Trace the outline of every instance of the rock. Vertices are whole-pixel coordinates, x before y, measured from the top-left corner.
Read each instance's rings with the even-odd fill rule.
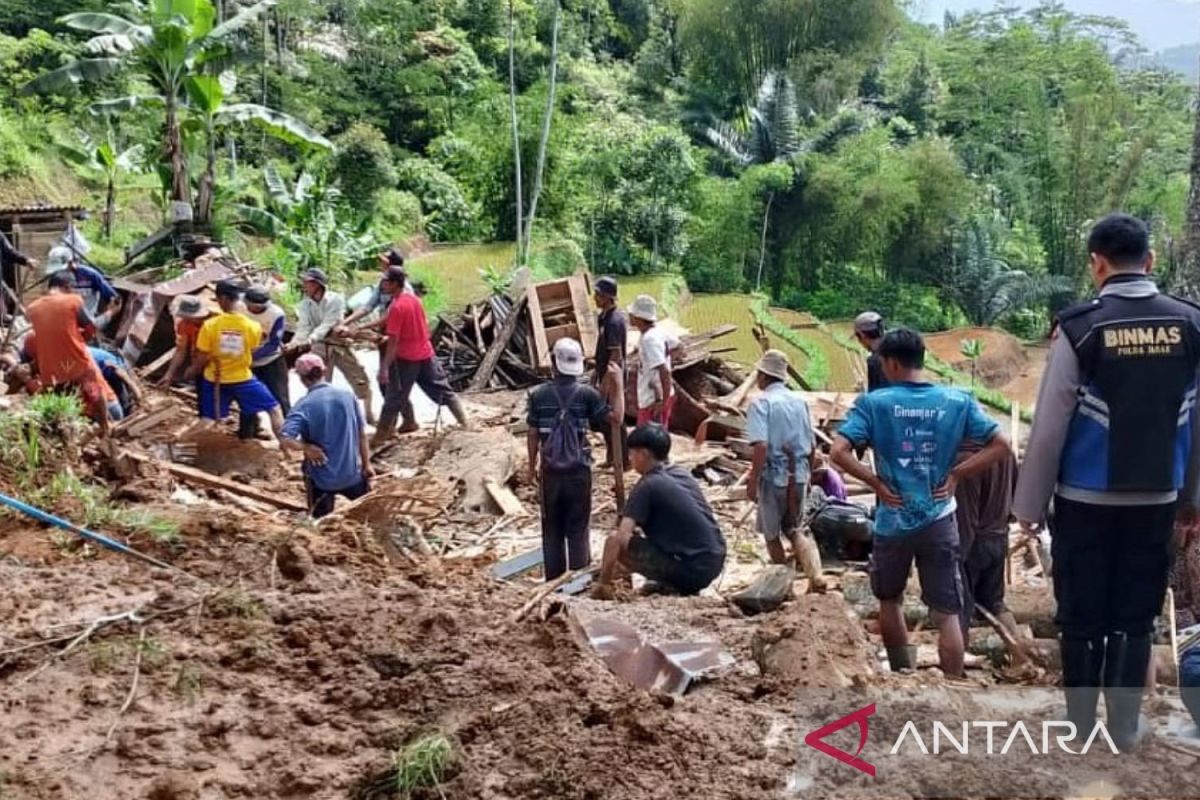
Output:
[[[177,772],[170,772],[161,776],[153,782],[146,796],[148,800],[196,800],[199,795],[199,786],[193,777]]]
[[[749,586],[731,597],[731,601],[747,614],[755,614],[775,610],[792,595],[792,585],[797,573],[788,565],[772,565],[760,572]]]
[[[297,581],[303,581],[314,568],[314,563],[312,557],[305,548],[293,542],[288,542],[280,547],[276,557],[276,564],[282,576],[288,580]]]

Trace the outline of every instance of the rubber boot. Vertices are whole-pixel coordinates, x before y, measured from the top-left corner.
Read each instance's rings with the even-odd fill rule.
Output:
[[[828,588],[824,579],[820,555],[816,542],[809,536],[797,532],[791,535],[797,571],[805,575],[809,582],[809,593],[824,594]]]
[[[1071,639],[1063,638],[1060,644],[1064,691],[1066,699],[1068,720],[1075,725],[1077,735],[1084,742],[1095,728],[1104,656],[1104,640]]]
[[[917,648],[913,645],[906,645],[902,646],[885,648],[890,668],[894,672],[900,672],[904,670],[912,670],[916,668],[917,654]]]
[[[1151,655],[1151,640],[1149,636],[1132,636],[1122,633],[1109,634],[1105,659],[1104,678],[1108,731],[1118,749],[1123,753],[1131,752],[1140,741],[1139,718],[1144,691],[1148,663]]]
[[[419,424],[415,418],[415,413],[413,405],[410,401],[405,401],[401,408],[401,424],[398,432],[402,435],[415,432],[419,430]]]
[[[398,414],[384,410],[380,415],[376,431],[370,442],[372,448],[377,448],[388,442],[395,435],[397,419]]]
[[[470,430],[471,426],[460,398],[456,394],[447,400],[446,405],[461,428],[465,430]]]

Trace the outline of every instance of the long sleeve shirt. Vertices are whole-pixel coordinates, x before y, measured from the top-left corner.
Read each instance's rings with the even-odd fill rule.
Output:
[[[2,233],[0,233],[0,265],[11,263],[25,265],[29,263],[28,257],[15,248],[7,237]]]
[[[1191,451],[1183,492],[1094,491],[1058,484],[1062,457],[1072,419],[1076,411],[1083,380],[1077,355],[1066,336],[1059,333],[1053,342],[1039,390],[1034,419],[1013,502],[1013,513],[1020,521],[1038,523],[1044,520],[1051,497],[1056,493],[1069,500],[1096,505],[1111,506],[1155,505],[1169,503],[1181,498],[1195,506],[1200,499],[1200,415],[1193,409]],[[1157,285],[1148,280],[1108,285],[1101,292],[1101,296],[1144,297],[1158,293]]]
[[[346,301],[341,294],[327,290],[319,302],[307,297],[301,302],[297,310],[298,316],[298,325],[294,341],[299,344],[313,344],[323,342],[334,328],[341,324],[345,316]]]

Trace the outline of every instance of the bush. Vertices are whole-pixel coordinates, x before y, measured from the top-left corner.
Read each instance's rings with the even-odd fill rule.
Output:
[[[336,139],[337,150],[333,157],[333,172],[338,181],[345,200],[358,210],[369,211],[374,207],[377,194],[382,190],[395,184],[397,177],[389,147],[382,131],[366,123],[358,122]]]
[[[399,240],[424,232],[424,222],[420,199],[412,193],[389,188],[383,190],[376,195],[374,216],[372,222],[374,231],[382,239]]]
[[[477,232],[477,212],[456,180],[431,161],[418,157],[401,160],[397,169],[400,189],[410,192],[418,198],[424,215],[427,232],[435,241],[471,241]]]
[[[535,248],[530,258],[532,271],[537,279],[543,279],[567,277],[588,266],[581,247],[574,240],[557,240]]]
[[[867,309],[879,311],[891,325],[902,324],[924,332],[940,332],[966,323],[965,317],[959,309],[942,301],[935,288],[911,284],[897,284],[875,276],[862,274],[852,266],[828,275],[822,288],[812,291],[794,289],[786,290],[780,300],[780,306],[806,311],[823,320],[836,320],[849,319]]]
[[[1045,338],[1049,331],[1049,316],[1043,311],[1032,309],[1022,309],[1005,316],[999,322],[1000,327],[1017,337],[1026,341],[1039,341]]]
[[[28,174],[32,166],[33,156],[28,145],[27,140],[22,134],[20,125],[10,116],[0,111],[0,178],[13,178]]]

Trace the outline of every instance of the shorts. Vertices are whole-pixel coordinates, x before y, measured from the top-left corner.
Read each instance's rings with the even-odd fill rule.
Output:
[[[628,557],[633,571],[651,580],[665,584],[685,595],[697,594],[713,582],[720,574],[724,566],[724,554],[704,554],[689,558],[683,558],[666,552],[656,544],[645,537],[634,535],[629,542]]]
[[[982,608],[994,616],[1005,612],[1004,600],[1005,590],[1005,567],[1008,550],[1008,536],[982,536],[976,539],[964,563],[965,579],[965,593],[968,604]]]
[[[789,535],[797,529],[797,522],[789,512],[787,500],[787,487],[777,487],[768,479],[760,480],[757,510],[757,529],[767,541],[774,541],[784,534]],[[798,506],[803,509],[806,485],[799,482],[796,486]]]
[[[637,426],[640,427],[647,424],[654,423],[658,423],[668,430],[670,429],[670,421],[672,413],[677,397],[677,393],[673,392],[668,400],[664,405],[661,417],[656,416],[652,408],[639,408],[637,416]]]
[[[219,390],[220,412],[215,408],[216,400],[215,384],[202,377],[198,383],[198,408],[201,419],[221,420],[228,416],[232,403],[236,400],[240,414],[245,415],[271,411],[279,407],[279,403],[264,383],[255,378],[239,383],[221,384]]]
[[[872,590],[876,598],[882,601],[897,601],[904,594],[912,564],[915,558],[921,587],[921,599],[930,610],[952,615],[960,614],[963,606],[958,533],[955,516],[951,514],[934,522],[922,530],[902,536],[875,536],[869,567]]]
[[[1188,651],[1181,656],[1179,667],[1179,678],[1182,698],[1196,725],[1200,728],[1200,647]]]

